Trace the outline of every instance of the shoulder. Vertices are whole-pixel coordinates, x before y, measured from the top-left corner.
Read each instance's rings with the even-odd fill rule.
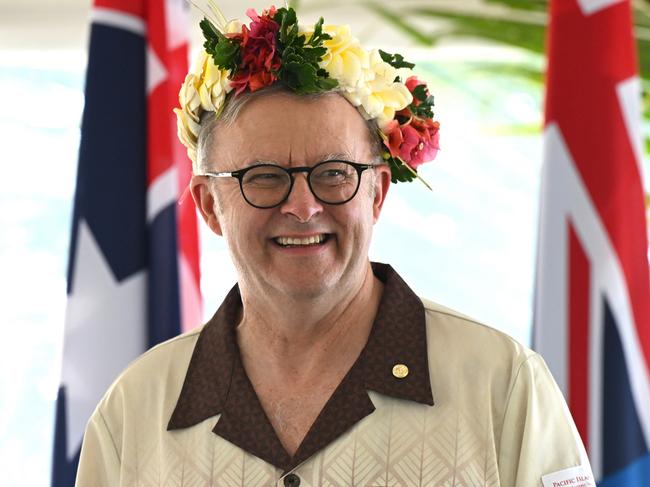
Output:
[[[118,378],[116,382],[122,382],[136,379],[141,376],[153,373],[157,374],[168,369],[185,369],[188,363],[203,327],[197,328],[154,346],[132,362]],[[186,370],[182,370],[183,376]]]
[[[465,354],[478,353],[482,356],[496,357],[507,357],[518,362],[522,362],[539,355],[505,333],[452,309],[426,299],[422,299],[426,318],[428,341],[449,346],[457,353],[462,351],[457,349],[461,347]]]
[[[178,336],[153,347],[136,359],[120,374],[107,391],[98,408],[109,412],[113,410],[127,411],[131,408],[145,408],[149,405],[157,404],[156,409],[161,406],[170,413],[179,395],[192,354],[203,326],[196,329]]]
[[[125,471],[123,465],[133,465],[133,459],[145,452],[159,448],[160,436],[165,429],[178,398],[191,357],[202,328],[199,328],[157,345],[133,361],[115,380],[97,406],[87,425],[83,443],[78,478],[92,483],[102,476],[106,478],[101,485],[117,485]]]
[[[427,345],[430,370],[433,380],[451,383],[460,379],[470,387],[482,388],[488,384],[497,389],[502,397],[507,396],[521,371],[532,368],[546,372],[546,367],[541,357],[535,352],[506,334],[454,310],[423,298],[427,331]]]
[[[429,368],[437,419],[455,426],[459,438],[487,437],[493,444],[502,485],[539,485],[542,475],[576,465],[589,465],[585,452],[563,397],[542,357],[506,334],[454,310],[427,300],[422,300],[426,321]]]

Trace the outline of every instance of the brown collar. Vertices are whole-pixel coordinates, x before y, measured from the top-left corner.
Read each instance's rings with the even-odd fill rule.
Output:
[[[222,414],[212,432],[237,446],[287,472],[336,439],[375,409],[366,391],[371,390],[393,397],[433,405],[428,365],[425,317],[423,303],[389,265],[373,263],[373,272],[384,284],[384,290],[369,339],[359,357],[332,395],[317,418],[294,456],[290,457],[281,444],[259,401],[242,365],[235,332],[241,304],[238,285],[232,289],[216,313],[199,335],[178,401],[167,428],[172,430],[190,427],[215,415]],[[394,378],[392,371],[395,364],[406,364],[410,373],[403,379]]]

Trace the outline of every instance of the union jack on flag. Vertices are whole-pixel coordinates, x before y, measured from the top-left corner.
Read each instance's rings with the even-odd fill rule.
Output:
[[[131,361],[151,346],[201,322],[201,302],[199,290],[199,255],[195,209],[190,197],[178,204],[179,188],[187,187],[191,166],[184,149],[176,137],[176,121],[171,109],[178,105],[177,94],[186,73],[188,48],[186,8],[182,0],[95,0],[92,11],[88,62],[68,270],[68,289],[61,384],[58,394],[52,476],[52,486],[73,486],[86,422],[109,385]]]
[[[544,138],[545,154],[542,181],[533,345],[543,355],[565,395],[590,458],[599,487],[650,487],[650,278],[648,268],[648,247],[642,174],[640,87],[629,0],[550,0],[547,89]]]

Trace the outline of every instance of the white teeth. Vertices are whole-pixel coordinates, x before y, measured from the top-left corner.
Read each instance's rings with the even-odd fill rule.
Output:
[[[291,245],[308,245],[317,244],[323,242],[326,237],[322,234],[302,238],[282,237],[278,237],[274,240],[279,244],[284,246]]]

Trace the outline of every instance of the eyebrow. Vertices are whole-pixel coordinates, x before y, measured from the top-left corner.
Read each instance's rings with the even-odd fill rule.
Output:
[[[332,152],[320,155],[314,159],[315,163],[332,160],[354,161],[354,157],[348,152]],[[253,159],[249,165],[262,164],[268,164],[283,165],[276,160],[264,159]]]
[[[354,157],[348,152],[336,152],[332,153],[328,153],[318,158],[318,161],[336,160],[353,161]]]

